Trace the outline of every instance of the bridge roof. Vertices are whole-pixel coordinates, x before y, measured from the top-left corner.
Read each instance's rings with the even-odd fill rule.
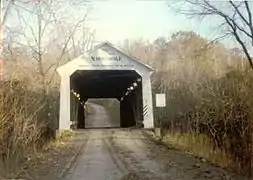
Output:
[[[90,53],[89,52],[94,50],[97,49],[101,48],[102,46],[106,46],[106,45],[111,47],[115,49],[121,53],[128,57],[132,60],[135,61],[140,64],[144,66],[150,70],[153,71],[155,70],[150,66],[147,64],[143,62],[139,59],[131,55],[125,51],[121,48],[118,47],[107,41],[104,42],[96,46],[92,49],[86,52]]]
[[[147,69],[144,71],[152,73],[154,70],[152,67],[126,52],[120,48],[107,41],[96,46],[92,49],[85,52],[85,54],[78,57],[58,67],[57,70],[60,74],[60,72],[65,70],[73,64],[76,64],[76,60],[80,62],[88,59],[93,54],[100,54],[98,53],[93,53],[101,49],[104,51],[108,52],[109,56],[110,54],[109,50],[110,51],[117,52],[116,54],[121,55],[125,57],[125,61],[129,61],[124,63],[127,64],[136,64],[137,67],[135,68]],[[114,52],[113,54],[115,54]]]

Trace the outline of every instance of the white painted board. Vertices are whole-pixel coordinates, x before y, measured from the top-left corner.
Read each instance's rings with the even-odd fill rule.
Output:
[[[156,107],[166,107],[166,98],[165,94],[156,94]]]

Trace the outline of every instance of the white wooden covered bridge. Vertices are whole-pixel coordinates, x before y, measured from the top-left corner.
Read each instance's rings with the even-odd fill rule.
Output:
[[[122,127],[134,126],[138,122],[143,122],[144,128],[153,128],[154,124],[153,119],[153,111],[152,98],[151,81],[150,77],[153,72],[152,68],[126,53],[108,42],[104,42],[86,53],[59,67],[57,70],[61,77],[60,90],[60,107],[59,130],[65,130],[70,129],[71,121],[77,121],[78,127],[80,128],[84,128],[84,103],[90,98],[117,98],[120,102],[120,123]],[[78,98],[76,98],[75,94],[79,94]]]

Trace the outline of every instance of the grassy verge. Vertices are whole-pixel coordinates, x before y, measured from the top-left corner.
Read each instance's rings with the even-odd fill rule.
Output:
[[[55,132],[58,107],[58,97],[56,92],[52,90],[47,92],[31,89],[31,85],[25,81],[11,80],[13,81],[1,81],[0,84],[0,179],[5,177],[12,178],[17,172],[21,164],[27,161],[30,154],[37,153],[55,137]]]
[[[64,141],[72,137],[76,134],[74,131],[68,130],[63,131],[59,132],[58,136],[56,136],[55,140],[52,141],[52,143],[55,143]]]
[[[74,132],[70,131],[63,131],[57,136],[55,140],[53,140],[45,146],[39,151],[35,153],[31,154],[26,157],[26,161],[21,164],[20,167],[19,171],[15,177],[15,178],[32,179],[36,179],[40,180],[45,179],[51,180],[55,179],[69,161],[79,150],[80,145],[79,145],[74,140],[77,135]]]
[[[230,170],[234,170],[235,164],[231,158],[223,151],[219,149],[213,149],[213,145],[210,140],[207,136],[202,134],[188,133],[168,133],[160,140],[162,141],[164,145],[171,147],[171,146],[177,149],[179,149],[191,155],[201,159],[204,162],[208,162],[214,165]]]

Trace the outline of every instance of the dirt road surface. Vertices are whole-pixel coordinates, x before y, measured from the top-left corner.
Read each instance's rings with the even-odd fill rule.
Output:
[[[145,130],[115,129],[90,129],[82,131],[86,134],[88,140],[76,162],[71,168],[66,171],[64,180],[118,180],[122,179],[169,180],[227,180],[232,179],[237,180],[243,180],[243,178],[234,176],[226,171],[201,162],[194,158],[187,155],[182,152],[174,150],[170,150],[160,145],[155,144],[148,136]],[[104,126],[109,127],[112,123],[104,107],[97,105],[92,105],[96,112],[88,118],[89,126]]]
[[[104,127],[109,128],[116,127],[120,127],[120,122],[121,121],[110,118],[109,117],[108,113],[105,108],[105,107],[93,103],[89,103],[89,107],[92,109],[92,113],[85,121],[85,127],[88,128],[97,128]]]

